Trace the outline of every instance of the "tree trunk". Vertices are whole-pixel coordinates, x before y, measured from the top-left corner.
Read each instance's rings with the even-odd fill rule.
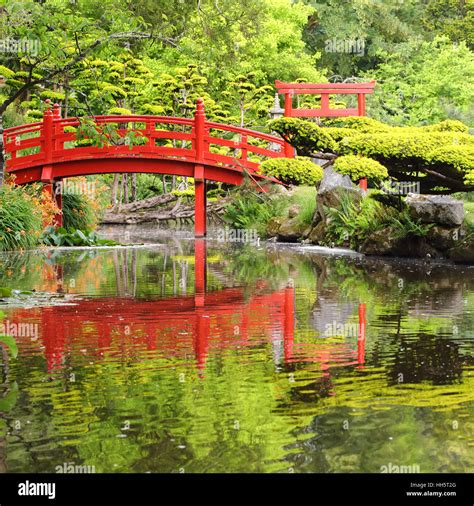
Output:
[[[117,198],[119,184],[120,174],[115,174],[114,177],[112,188],[112,193],[111,197],[112,203],[112,209],[114,210],[116,207],[118,203]]]
[[[132,201],[135,202],[137,201],[137,174],[135,173],[133,174],[132,175],[132,187],[131,191],[132,195]]]
[[[128,204],[129,202],[129,191],[128,178],[128,174],[124,173],[122,176],[122,179],[124,191],[124,200],[125,204]]]

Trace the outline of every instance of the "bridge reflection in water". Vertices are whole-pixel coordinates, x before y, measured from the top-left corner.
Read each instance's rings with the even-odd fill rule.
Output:
[[[341,355],[341,346],[315,338],[317,347],[295,342],[296,312],[295,289],[291,280],[282,289],[270,290],[263,281],[259,290],[248,296],[241,287],[207,290],[207,252],[205,239],[196,239],[194,254],[194,295],[139,298],[131,296],[105,296],[77,298],[72,304],[13,310],[9,318],[14,322],[34,321],[39,323],[39,333],[33,344],[30,337],[18,337],[20,351],[27,348],[44,354],[49,372],[65,367],[71,354],[82,352],[92,359],[102,359],[107,355],[117,358],[117,354],[126,357],[135,356],[138,348],[154,351],[169,359],[193,358],[199,371],[204,371],[209,354],[216,349],[255,346],[267,341],[280,349],[278,361],[290,367],[293,362],[319,363],[323,375],[330,376],[330,368],[337,366],[363,366],[365,358],[365,305],[359,305],[359,333],[356,349],[353,343],[345,343]],[[61,264],[55,264],[58,292],[63,290],[63,272]]]

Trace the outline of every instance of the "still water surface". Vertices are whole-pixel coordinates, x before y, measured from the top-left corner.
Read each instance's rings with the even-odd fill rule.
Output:
[[[382,472],[402,466],[414,472],[474,472],[474,268],[410,262],[387,261],[344,255],[327,255],[310,248],[209,244],[173,238],[148,246],[106,250],[38,252],[1,255],[0,286],[59,294],[0,301],[4,329],[17,330],[18,357],[4,351],[0,369],[0,472],[55,472],[60,465],[89,466],[97,472]]]

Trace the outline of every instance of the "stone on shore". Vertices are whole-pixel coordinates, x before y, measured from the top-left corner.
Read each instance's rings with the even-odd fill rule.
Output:
[[[425,223],[432,223],[454,227],[459,226],[463,223],[464,217],[464,206],[463,202],[457,200],[452,197],[443,195],[430,195],[408,194],[406,199],[406,203],[409,207],[411,216]]]

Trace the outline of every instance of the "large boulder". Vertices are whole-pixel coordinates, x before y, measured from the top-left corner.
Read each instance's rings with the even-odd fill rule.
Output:
[[[464,217],[464,205],[462,201],[459,201],[449,196],[439,195],[422,195],[409,193],[406,199],[406,203],[409,207],[411,216],[425,223],[433,223],[453,227],[459,226],[463,223]]]
[[[434,258],[440,256],[439,252],[432,246],[427,241],[424,237],[409,235],[400,237],[398,231],[392,227],[379,230],[370,235],[362,244],[359,251],[367,255],[407,257],[418,258],[423,258],[428,255]]]
[[[285,220],[278,228],[277,236],[278,240],[284,242],[296,242],[305,236],[305,233],[308,226],[300,222],[297,217],[296,217]]]
[[[334,208],[338,208],[344,195],[347,195],[357,203],[362,199],[362,193],[352,182],[349,176],[338,173],[331,166],[325,169],[323,178],[320,183],[317,194],[317,207],[313,221],[313,226],[321,221],[325,223],[326,219],[324,207]]]

